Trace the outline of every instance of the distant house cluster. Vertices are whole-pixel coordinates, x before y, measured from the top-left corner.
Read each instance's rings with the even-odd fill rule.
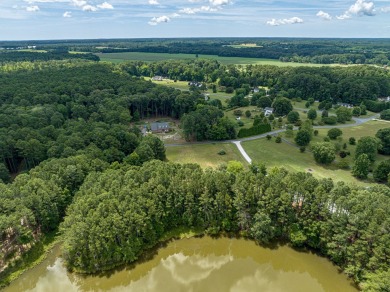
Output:
[[[337,105],[348,108],[353,108],[354,106],[352,104],[344,103],[337,103]]]
[[[188,83],[189,86],[200,87],[201,87],[204,85],[200,82],[192,81]]]

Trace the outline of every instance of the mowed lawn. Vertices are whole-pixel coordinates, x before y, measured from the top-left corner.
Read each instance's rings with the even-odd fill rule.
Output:
[[[168,60],[184,60],[191,59],[196,60],[196,54],[180,54],[158,53],[130,52],[122,52],[120,53],[96,53],[96,55],[100,57],[101,61],[104,61],[118,63],[128,61],[137,61],[152,62]],[[294,66],[292,67],[307,66],[316,67],[327,66],[320,64],[298,63],[286,62],[282,62],[278,60],[270,59],[252,58],[230,57],[221,57],[214,55],[199,55],[197,59],[208,59],[217,60],[223,64],[250,65],[264,65],[287,66]]]
[[[245,161],[235,145],[228,143],[216,143],[214,144],[194,144],[184,145],[178,146],[166,147],[166,152],[167,160],[172,162],[183,163],[195,163],[199,164],[203,168],[210,167],[214,168],[223,163],[227,163],[228,161],[235,160],[239,161],[245,165],[248,163]],[[226,153],[225,155],[220,155],[217,153],[223,149]]]
[[[267,168],[276,167],[283,167],[292,172],[310,172],[317,178],[331,178],[335,181],[343,181],[347,183],[352,183],[360,185],[367,185],[368,183],[355,179],[348,170],[344,170],[338,169],[334,163],[329,166],[323,166],[316,163],[311,152],[300,153],[299,149],[293,146],[283,142],[279,144],[275,143],[273,138],[270,142],[266,138],[252,141],[243,142],[242,145],[245,150],[254,162],[258,161],[266,164]],[[349,156],[344,159],[351,159]]]

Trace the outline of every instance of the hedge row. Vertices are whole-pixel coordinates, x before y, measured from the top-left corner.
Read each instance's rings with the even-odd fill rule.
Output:
[[[254,126],[250,128],[244,128],[240,129],[237,136],[239,137],[237,138],[242,138],[251,136],[258,135],[272,131],[271,130],[271,125],[269,124],[259,124],[261,125]]]

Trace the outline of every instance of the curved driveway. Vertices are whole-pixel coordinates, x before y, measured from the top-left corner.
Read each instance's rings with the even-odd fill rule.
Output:
[[[213,141],[197,142],[191,142],[172,144],[165,144],[166,147],[170,147],[181,146],[191,144],[203,144],[224,143],[232,143],[236,145],[241,154],[248,163],[251,164],[252,160],[241,145],[241,142],[256,140],[262,138],[266,137],[268,135],[275,135],[282,132],[287,131],[284,129],[277,130],[266,133],[259,135],[249,137],[238,140]],[[337,125],[337,128],[345,128],[358,126],[365,123],[378,118],[379,114],[373,116],[368,118],[352,118],[356,122],[352,124],[347,124]],[[336,127],[332,126],[326,125],[328,126],[314,126],[313,129],[328,129]],[[295,130],[299,128],[294,128]]]

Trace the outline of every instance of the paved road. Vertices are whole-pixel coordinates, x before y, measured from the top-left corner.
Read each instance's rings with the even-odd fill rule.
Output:
[[[166,147],[174,147],[187,145],[200,144],[211,144],[218,143],[223,144],[232,143],[236,145],[241,154],[248,163],[251,164],[252,160],[241,145],[241,142],[256,140],[262,138],[266,137],[268,135],[274,136],[287,130],[284,129],[278,129],[280,130],[275,130],[267,133],[237,140],[214,141],[196,142],[190,142],[171,144],[165,144]],[[378,119],[379,113],[373,116],[368,118],[352,118],[356,122],[352,124],[345,124],[334,126],[335,125],[315,126],[312,128],[316,129],[328,129],[337,127],[338,128],[345,128],[357,126],[363,124],[372,120]],[[295,130],[299,128],[294,128]]]

